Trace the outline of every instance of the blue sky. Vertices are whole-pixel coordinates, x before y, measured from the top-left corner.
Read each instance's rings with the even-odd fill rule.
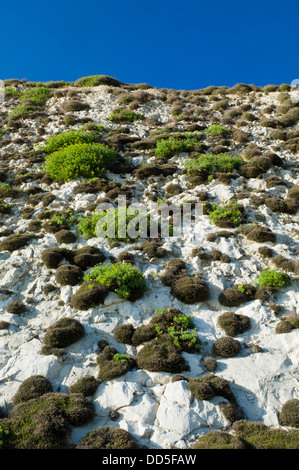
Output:
[[[74,0],[26,1],[0,2],[0,36],[1,42],[0,65],[0,79],[15,78],[39,81],[62,80],[73,81],[82,76],[101,74],[109,75],[127,83],[146,83],[161,88],[186,89],[197,89],[212,85],[232,86],[239,82],[259,85],[288,83],[299,78],[298,62],[299,10],[299,0],[272,1],[266,0],[236,1],[164,0],[90,0],[86,2]]]

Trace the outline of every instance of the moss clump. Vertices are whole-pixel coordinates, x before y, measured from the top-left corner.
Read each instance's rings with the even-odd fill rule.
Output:
[[[225,312],[218,317],[217,321],[219,326],[224,330],[226,335],[233,337],[244,332],[250,328],[250,319],[248,316],[232,313],[234,312]]]
[[[207,371],[212,372],[214,372],[216,370],[217,366],[217,360],[216,362],[215,358],[208,356],[210,357],[206,357],[204,361],[204,365]]]
[[[221,396],[236,405],[237,404],[236,399],[230,388],[229,384],[226,380],[222,378],[212,374],[208,374],[201,378],[193,379],[189,379],[189,387],[193,394],[200,400],[204,399],[206,400],[210,399],[214,396]],[[208,394],[212,396],[209,398],[198,398],[201,396],[208,396]],[[208,388],[203,386],[203,385],[208,386]]]
[[[8,419],[0,420],[0,425],[7,433],[3,443],[3,449],[49,449],[68,448],[68,443],[67,439],[71,430],[71,426],[81,426],[91,420],[94,415],[94,411],[93,404],[85,399],[81,394],[69,394],[49,393],[16,405],[13,409]]]
[[[68,250],[63,249],[59,248],[51,247],[52,248],[47,248],[42,252],[41,257],[42,260],[45,265],[48,269],[56,269],[64,258],[68,259],[72,259],[71,252]]]
[[[261,256],[265,258],[271,258],[273,255],[273,251],[270,247],[264,246],[262,246],[258,248],[258,251]]]
[[[229,336],[219,338],[214,342],[213,347],[213,353],[216,355],[227,358],[236,356],[240,351],[241,350],[241,346],[239,342],[233,338]]]
[[[123,375],[136,366],[136,360],[130,357],[130,356],[118,354],[115,348],[111,346],[106,346],[103,350],[101,354],[97,358],[97,362],[100,368],[99,375],[98,377],[100,381],[105,381],[114,379]]]
[[[117,155],[117,152],[113,149],[103,144],[93,143],[81,143],[68,146],[49,154],[46,158],[45,169],[53,179],[68,181],[82,177],[91,178],[101,174],[115,163]]]
[[[241,229],[241,233],[244,233],[247,239],[253,241],[260,243],[270,242],[275,243],[276,241],[276,235],[267,227],[260,226],[254,225],[250,225],[252,226],[246,227]]]
[[[46,377],[39,375],[33,375],[27,379],[21,384],[13,398],[13,401],[15,405],[22,402],[26,402],[31,399],[39,397],[47,393],[52,392],[52,385]]]
[[[104,285],[110,290],[116,293],[124,299],[135,301],[143,296],[146,285],[144,277],[139,269],[129,263],[115,263],[113,264],[104,264],[94,267],[84,278],[85,281]]]
[[[201,436],[200,436],[196,443],[191,447],[196,450],[205,449],[246,449],[245,445],[242,440],[235,436],[226,432],[220,431],[211,431]]]
[[[96,265],[97,264],[101,263],[105,260],[105,256],[100,249],[94,246],[85,246],[81,248],[74,251],[74,264],[75,264],[85,271],[87,269]]]
[[[253,449],[299,449],[299,431],[287,431],[280,429],[272,429],[259,422],[251,422],[244,420],[240,420],[233,423],[232,428],[236,436],[244,441],[246,448]]]
[[[228,402],[223,402],[219,404],[220,411],[221,411],[224,417],[232,423],[241,419],[242,418],[240,410],[233,404]]]
[[[136,330],[135,329],[132,324],[121,324],[123,325],[118,325],[113,332],[114,337],[120,342],[126,344],[132,344],[132,338]]]
[[[275,333],[278,334],[283,334],[288,333],[293,330],[293,326],[288,322],[283,320],[278,323],[277,324],[275,328]]]
[[[107,287],[101,284],[88,282],[83,282],[83,283],[73,296],[71,298],[70,305],[74,308],[78,310],[87,310],[94,307],[99,304],[103,304],[105,299],[108,295],[109,291]]]
[[[284,405],[283,405],[279,416],[279,420],[282,425],[290,427],[299,428],[299,400],[297,399],[291,399],[284,403]]]
[[[171,294],[179,300],[187,304],[192,304],[205,301],[209,299],[209,290],[208,286],[204,280],[200,278],[185,276],[175,279],[171,286]]]
[[[83,272],[80,267],[79,267],[75,265],[68,265],[64,264],[58,268],[55,275],[55,279],[57,283],[64,286],[67,285],[74,286],[80,282],[82,280],[83,276]]]
[[[63,244],[67,244],[76,242],[77,238],[77,236],[72,232],[66,229],[62,229],[55,233],[55,237],[58,243]]]
[[[268,269],[262,271],[257,281],[258,286],[263,287],[273,287],[277,289],[289,286],[292,282],[290,277],[286,274],[274,270]]]
[[[79,379],[79,380],[69,387],[69,392],[72,393],[80,393],[84,396],[86,397],[94,395],[98,387],[99,383],[99,382],[95,377],[87,375]]]
[[[112,427],[108,427],[98,428],[97,430],[93,430],[89,431],[87,435],[82,439],[80,443],[77,447],[79,449],[115,449],[119,450],[124,449],[137,449],[138,446],[131,436],[126,430]]]
[[[13,300],[6,308],[7,312],[12,314],[16,314],[18,315],[24,313],[26,310],[26,306],[21,302],[17,300]]]
[[[157,337],[148,343],[141,349],[138,351],[136,359],[138,367],[152,372],[163,372],[180,373],[184,371],[188,368],[180,351],[174,344],[173,339],[169,334],[162,334]]]
[[[148,325],[141,325],[141,326],[137,328],[132,337],[132,343],[135,347],[143,343],[145,343],[153,339],[157,336],[157,332],[154,324],[150,324]]]
[[[220,304],[229,307],[237,307],[245,303],[254,299],[254,295],[256,291],[256,288],[250,284],[243,284],[241,285],[236,285],[223,291],[219,296],[218,300],[219,300]]]
[[[201,381],[201,379],[189,379],[188,386],[191,392],[194,396],[196,398],[199,400],[209,400],[215,396],[215,393],[212,387],[208,384]]]
[[[156,313],[152,318],[148,325],[141,325],[141,327],[137,328],[132,337],[132,344],[135,346],[166,334],[173,338],[174,345],[180,350],[191,353],[194,353],[198,351],[201,345],[196,333],[196,329],[192,317],[188,315],[184,315],[181,311],[175,308],[167,308]]]
[[[0,242],[0,251],[8,251],[12,252],[27,245],[29,242],[33,237],[32,235],[22,234],[13,234],[11,235],[10,235]]]
[[[44,345],[49,348],[64,348],[80,340],[84,336],[85,332],[83,325],[79,321],[72,318],[62,318],[53,324],[48,328],[43,340]]]

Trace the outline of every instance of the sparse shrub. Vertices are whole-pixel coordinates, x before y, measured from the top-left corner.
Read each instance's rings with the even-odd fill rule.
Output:
[[[65,102],[61,104],[60,109],[63,112],[76,112],[85,110],[89,109],[89,105],[79,100],[72,99],[70,100]]]
[[[102,174],[104,171],[115,163],[117,154],[115,150],[103,144],[91,143],[82,143],[68,146],[48,155],[46,158],[45,169],[53,179],[57,179],[65,181],[69,181],[77,178],[81,176],[83,177],[90,178]]]

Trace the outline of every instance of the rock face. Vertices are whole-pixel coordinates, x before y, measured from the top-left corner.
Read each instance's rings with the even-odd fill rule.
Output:
[[[190,448],[200,436],[212,431],[231,433],[234,416],[274,428],[298,426],[298,349],[299,345],[298,248],[298,122],[288,126],[276,110],[283,98],[280,89],[267,93],[253,86],[184,92],[122,84],[107,77],[87,89],[82,85],[48,88],[47,99],[28,114],[17,114],[24,90],[31,90],[31,85],[15,81],[12,85],[18,97],[7,95],[0,116],[0,419],[11,414],[24,387],[28,401],[53,394],[53,400],[66,400],[79,385],[92,381],[83,404],[91,402],[95,414],[80,424],[72,425],[70,444],[99,445],[103,435],[117,437],[112,428],[125,430],[125,442],[151,448]],[[142,203],[150,211],[153,203],[172,203],[182,211],[190,203],[194,223],[187,225],[179,236],[161,234],[138,240],[122,237],[100,238],[95,231],[95,211],[100,202],[116,206],[118,196],[126,196],[129,203]],[[62,181],[47,173],[44,166],[50,137],[56,136],[51,145],[57,145],[62,133],[78,131],[83,142],[106,145],[117,150],[117,162],[103,173]],[[91,269],[106,262],[117,268],[117,260],[124,265],[134,266],[147,283],[142,298],[135,278],[124,277],[132,293],[130,299],[118,293],[124,279],[117,275],[108,281],[88,278]],[[291,283],[281,287],[257,284],[260,273],[268,268],[290,275]],[[243,156],[241,167],[228,167],[222,153]],[[266,118],[277,123],[275,131],[264,124]],[[198,202],[204,203],[200,215],[194,212]],[[212,370],[214,385],[204,379]],[[207,154],[213,154],[213,165],[207,163]],[[223,390],[217,389],[217,378],[221,379]],[[173,227],[174,215],[170,214],[169,226]],[[282,320],[287,328],[275,328]]]

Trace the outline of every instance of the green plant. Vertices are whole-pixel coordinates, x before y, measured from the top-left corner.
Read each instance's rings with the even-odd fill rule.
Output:
[[[217,224],[217,222],[225,219],[229,219],[229,220],[233,226],[237,226],[241,224],[240,223],[242,216],[242,212],[240,211],[238,203],[232,201],[224,205],[218,207],[215,203],[211,203],[211,210],[209,213],[209,217],[213,224]]]
[[[248,295],[249,296],[254,294],[249,290],[246,290],[246,285],[239,285],[238,287],[238,291],[241,293]]]
[[[81,143],[68,146],[48,155],[46,158],[45,167],[46,170],[53,179],[59,179],[65,181],[69,181],[77,178],[81,176],[87,178],[93,177],[102,173],[115,162],[117,155],[117,151],[103,144],[91,143]]]
[[[155,155],[165,157],[171,157],[181,152],[188,152],[193,146],[197,144],[197,143],[193,138],[187,137],[188,138],[178,139],[173,138],[158,140],[156,143]]]
[[[89,87],[102,85],[115,86],[119,87],[122,83],[116,79],[105,75],[92,75],[94,76],[89,76],[80,78],[75,81],[74,85],[80,87]]]
[[[288,286],[290,285],[292,281],[288,274],[282,273],[274,270],[268,269],[262,271],[258,279],[257,280],[257,285],[260,287],[273,287],[277,289]]]
[[[70,228],[76,221],[76,217],[71,211],[67,217],[65,216],[53,215],[51,218],[51,220],[55,221],[58,225],[66,225]]]
[[[8,436],[9,435],[9,431],[2,428],[2,426],[0,426],[0,450],[3,446],[5,436]]]
[[[121,361],[122,363],[126,363],[130,358],[130,356],[128,355],[116,353],[115,355],[114,353],[113,359],[116,361]]]
[[[219,134],[223,134],[229,132],[230,128],[226,128],[219,124],[220,125],[212,125],[208,127],[205,131],[208,135]]]
[[[47,153],[52,153],[62,148],[67,147],[71,145],[83,143],[94,143],[98,136],[95,132],[85,132],[78,130],[74,130],[72,131],[59,133],[59,134],[49,138],[46,140],[46,144],[42,150]]]
[[[138,268],[129,263],[116,263],[112,264],[101,264],[91,269],[90,273],[86,274],[83,281],[95,281],[107,287],[120,295],[123,299],[127,299],[131,297],[131,295],[144,290],[146,286],[146,282],[144,276]]]
[[[23,92],[19,95],[19,99],[22,101],[29,100],[34,104],[37,106],[42,106],[47,100],[51,94],[51,89],[43,86],[38,86],[40,87],[36,87],[28,89]]]
[[[34,109],[33,106],[28,104],[23,103],[16,106],[9,115],[9,118],[20,117],[24,117],[29,116],[33,113]]]
[[[185,160],[185,165],[188,170],[189,175],[192,170],[204,170],[211,174],[218,172],[231,172],[234,168],[238,168],[244,162],[240,156],[231,155],[226,153],[217,154],[210,153],[206,154],[201,154],[194,158]]]
[[[143,119],[143,115],[134,112],[129,110],[124,109],[120,109],[115,111],[110,115],[108,119],[113,122],[121,122],[125,121],[132,122],[136,121],[141,120]]]
[[[96,236],[96,226],[98,222],[105,218],[111,221],[111,226],[115,228],[114,232],[114,236],[109,236],[109,231],[107,231],[107,236],[108,241],[112,241],[133,242],[139,238],[135,239],[130,238],[127,232],[128,225],[132,219],[134,219],[138,211],[133,214],[129,214],[126,208],[116,209],[112,208],[111,210],[105,210],[102,214],[95,212],[90,216],[82,217],[79,222],[78,229],[82,236],[86,238],[91,238]],[[107,230],[107,221],[103,225],[103,230]],[[122,225],[125,218],[125,227]],[[147,217],[147,225],[149,222],[149,217]],[[121,233],[125,230],[125,233]]]

